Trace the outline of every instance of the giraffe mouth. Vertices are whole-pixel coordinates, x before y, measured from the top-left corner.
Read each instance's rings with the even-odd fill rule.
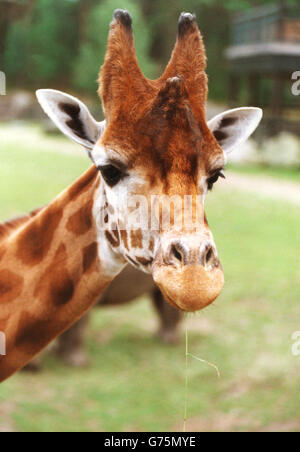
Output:
[[[165,288],[161,287],[160,288],[161,292],[162,292],[165,299],[172,307],[176,309],[181,311],[185,312],[187,311],[183,309],[175,303],[172,299],[168,294]]]
[[[179,269],[169,265],[157,266],[153,265],[153,278],[155,282],[159,287],[168,303],[176,309],[186,312],[195,312],[203,309],[215,301],[222,291],[224,284],[224,274],[221,266],[216,267],[211,270],[206,269],[200,265],[189,265]]]

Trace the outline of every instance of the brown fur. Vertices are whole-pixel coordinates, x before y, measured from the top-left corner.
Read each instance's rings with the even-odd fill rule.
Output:
[[[63,215],[63,210],[61,207],[52,205],[41,214],[35,221],[31,223],[19,234],[18,238],[17,253],[18,257],[24,265],[34,266],[38,264],[43,260],[50,249],[53,238]]]
[[[15,298],[19,296],[22,290],[24,283],[24,279],[20,276],[7,269],[0,270],[0,295],[1,303],[9,303]]]
[[[151,252],[155,251],[154,250],[155,243],[153,237],[151,237],[149,243],[149,251]]]
[[[128,251],[129,251],[128,240],[128,235],[126,230],[124,229],[122,229],[120,230],[121,240],[124,246],[127,250]]]
[[[105,235],[107,239],[112,246],[113,247],[115,248],[119,246],[120,245],[120,241],[118,237],[114,237],[111,232],[107,231],[105,231]]]
[[[86,233],[87,232],[92,228],[92,223],[91,216],[93,204],[93,200],[91,199],[89,203],[86,205],[82,207],[74,214],[70,217],[68,221],[67,226],[68,231],[72,232],[74,235],[79,236]]]
[[[182,313],[165,302],[161,293],[155,285],[151,276],[141,272],[129,264],[114,280],[100,297],[98,306],[103,308],[108,307],[114,307],[118,308],[124,304],[131,303],[139,297],[147,295],[150,299],[151,303],[157,314],[159,322],[159,326],[157,330],[157,336],[165,343],[174,344],[179,342],[179,326],[182,319]],[[86,338],[88,331],[90,316],[89,312],[67,331],[59,337],[55,349],[55,353],[66,365],[70,365],[74,367],[84,367],[88,365],[89,359],[86,344]],[[41,358],[39,355],[37,359],[30,363],[25,370],[32,371],[38,371],[41,365]]]
[[[136,256],[136,261],[142,265],[144,266],[148,266],[152,264],[153,260],[153,259],[148,260],[142,257]]]
[[[223,152],[207,125],[205,117],[205,106],[207,94],[206,59],[202,39],[195,20],[191,15],[180,16],[178,37],[172,57],[164,74],[158,80],[150,81],[143,76],[137,63],[129,13],[117,11],[111,25],[106,56],[101,72],[99,93],[102,99],[108,125],[98,144],[121,153],[128,167],[143,175],[145,183],[135,190],[143,194],[192,195],[194,200],[202,191],[199,177],[208,177],[217,159],[223,166],[224,160]],[[48,206],[23,224],[3,226],[0,241],[0,284],[0,322],[7,337],[8,355],[0,358],[0,382],[6,378],[29,361],[40,349],[79,319],[96,300],[113,277],[105,275],[105,262],[101,263],[97,255],[97,228],[92,216],[91,208],[100,180],[97,169],[93,167]],[[181,309],[194,310],[210,303],[217,295],[223,282],[221,270],[207,272],[199,262],[190,270],[187,266],[179,269],[167,263],[167,257],[161,248],[153,262],[153,275],[166,293],[167,299]],[[69,117],[68,123],[79,137],[83,137],[84,131],[80,122],[78,108],[65,103],[62,107]],[[105,235],[107,241],[114,248],[118,248],[121,242],[116,224],[111,224]],[[127,258],[135,265],[151,266],[153,259],[133,255],[129,249]],[[205,239],[208,235],[207,225],[202,218],[202,232]],[[138,249],[143,243],[138,233],[133,241]],[[10,274],[15,284],[11,286],[2,278]],[[107,214],[113,214],[113,206],[107,206]]]
[[[224,155],[215,138],[208,128],[205,118],[205,107],[207,96],[206,56],[202,38],[195,20],[185,26],[186,32],[179,35],[170,61],[165,72],[158,80],[152,81],[145,78],[139,69],[135,55],[133,35],[131,27],[125,26],[115,18],[111,25],[106,58],[99,77],[99,93],[102,99],[108,123],[108,127],[102,139],[102,144],[113,149],[120,149],[127,154],[129,165],[142,166],[147,161],[149,176],[156,182],[158,177],[165,181],[167,187],[172,185],[172,191],[178,193],[181,182],[188,186],[189,193],[194,182],[194,175],[198,169],[198,163],[201,159],[203,172],[209,172],[211,157]],[[172,184],[168,184],[168,174],[174,174],[178,168],[178,179],[175,184],[172,177]],[[172,80],[176,76],[179,80]]]
[[[111,149],[120,154],[128,169],[142,176],[145,183],[137,186],[135,194],[147,195],[149,201],[152,194],[172,196],[177,195],[183,200],[186,195],[192,196],[192,207],[196,206],[197,196],[204,194],[201,181],[210,177],[212,172],[223,167],[225,163],[224,154],[216,138],[207,125],[205,112],[208,88],[206,69],[206,57],[203,41],[194,16],[187,14],[182,14],[179,21],[178,36],[171,59],[163,75],[157,80],[149,80],[144,77],[139,68],[136,57],[131,23],[126,12],[117,11],[111,24],[105,61],[99,76],[99,94],[102,100],[107,122],[107,127],[98,144],[102,148]],[[203,255],[200,260],[192,259],[196,267],[195,274],[199,275],[203,273],[205,284],[201,285],[201,291],[197,291],[198,280],[191,284],[189,272],[174,270],[174,276],[168,267],[168,256],[164,256],[162,250],[162,263],[159,262],[159,252],[154,260],[154,268],[161,270],[154,273],[160,282],[162,291],[167,285],[179,302],[178,307],[188,310],[200,308],[212,301],[217,296],[224,281],[222,271],[213,271],[213,264],[207,272],[203,268]],[[202,242],[211,240],[203,206],[197,227],[201,227]],[[136,261],[143,266],[149,265],[151,260],[136,256],[130,248],[128,260],[132,263]],[[119,245],[109,231],[106,237],[115,248]],[[139,247],[139,243],[131,238],[131,248]],[[182,235],[190,235],[191,231],[182,229]],[[162,232],[162,219],[159,213],[159,227]],[[175,216],[175,208],[171,218],[171,226]],[[203,298],[203,304],[199,298],[199,293]]]
[[[10,220],[4,223],[0,224],[0,241],[7,237],[7,236],[27,222],[29,219],[37,215],[41,210],[41,208],[40,208],[33,211],[27,215],[21,216]],[[0,254],[0,259],[1,257],[1,252]]]
[[[136,230],[132,230],[131,233],[131,247],[134,248],[138,248],[142,249],[143,247],[143,237],[142,230],[140,229]]]
[[[15,230],[10,226],[10,232],[1,243],[5,251],[5,258],[0,261],[0,325],[7,338],[7,356],[0,356],[0,382],[25,364],[40,350],[77,320],[97,299],[110,280],[104,275],[99,279],[101,268],[97,253],[97,233],[95,223],[88,228],[80,228],[80,236],[76,238],[76,246],[74,246],[74,230],[69,231],[67,225],[71,218],[78,215],[78,205],[91,215],[91,201],[99,184],[99,172],[93,167],[48,206],[25,221],[15,222]]]
[[[93,243],[87,246],[83,249],[83,273],[85,273],[89,272],[92,268],[93,264],[95,261],[97,257],[97,251],[98,247],[97,242],[93,242]]]
[[[78,281],[73,281],[71,278],[67,268],[67,248],[62,242],[58,247],[57,251],[55,252],[53,261],[51,262],[42,275],[35,288],[34,297],[43,301],[51,306],[59,306],[65,304],[71,300],[74,293],[74,284]]]

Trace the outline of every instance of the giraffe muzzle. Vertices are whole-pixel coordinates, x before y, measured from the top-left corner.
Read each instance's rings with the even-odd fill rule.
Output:
[[[166,299],[172,306],[184,311],[191,312],[201,310],[213,302],[218,297],[222,290],[224,283],[224,276],[222,266],[218,258],[215,246],[212,240],[206,240],[192,246],[188,243],[193,239],[189,237],[187,240],[181,239],[174,239],[164,246],[162,245],[153,263],[152,272],[154,280],[163,293]]]

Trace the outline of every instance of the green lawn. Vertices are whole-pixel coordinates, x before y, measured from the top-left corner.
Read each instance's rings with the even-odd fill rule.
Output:
[[[251,175],[255,175],[265,177],[265,176],[283,180],[291,181],[300,183],[300,168],[294,167],[274,167],[255,164],[247,165],[236,165],[230,164],[229,168],[234,171],[243,174]]]
[[[252,195],[223,192],[217,189],[207,199],[207,213],[218,247],[226,275],[226,285],[222,295],[213,306],[189,318],[190,352],[217,365],[222,373],[219,380],[213,368],[194,360],[189,361],[188,430],[196,431],[209,430],[245,431],[270,430],[300,431],[300,357],[291,355],[292,333],[300,329],[300,260],[299,209],[280,202],[263,201]],[[185,360],[184,331],[179,347],[165,346],[155,339],[156,318],[146,298],[127,307],[96,310],[87,342],[91,363],[90,369],[74,370],[64,366],[51,357],[46,357],[43,373],[30,375],[19,373],[0,386],[0,430],[35,431],[153,431],[178,430],[182,428],[184,404]],[[89,163],[86,157],[70,152],[70,145],[62,139],[43,138],[36,129],[26,132],[27,138],[23,140],[20,132],[11,133],[4,146],[2,136],[8,136],[7,127],[0,127],[0,194],[1,218],[22,212],[47,202],[86,169]],[[60,146],[64,153],[57,152]]]
[[[0,194],[1,198],[0,219],[5,219],[43,205],[48,202],[76,179],[89,165],[89,160],[85,155],[85,150],[79,152],[80,147],[59,136],[52,137],[44,136],[38,126],[28,127],[21,123],[16,125],[0,125]]]

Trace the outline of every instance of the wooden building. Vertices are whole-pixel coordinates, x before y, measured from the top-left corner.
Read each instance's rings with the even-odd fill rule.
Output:
[[[292,74],[296,71],[300,71],[300,9],[295,7],[289,9],[283,0],[275,4],[253,9],[252,11],[234,16],[231,33],[231,46],[225,50],[228,63],[230,76],[229,83],[229,101],[232,106],[239,105],[242,84],[246,82],[247,101],[249,105],[262,106],[267,112],[266,116],[270,121],[270,125],[277,130],[277,125],[283,125],[286,110],[299,109],[300,115],[300,95],[296,98],[292,94]],[[264,80],[269,80],[269,92],[267,98],[262,96],[262,85]],[[294,129],[294,125],[287,123],[286,127]]]

